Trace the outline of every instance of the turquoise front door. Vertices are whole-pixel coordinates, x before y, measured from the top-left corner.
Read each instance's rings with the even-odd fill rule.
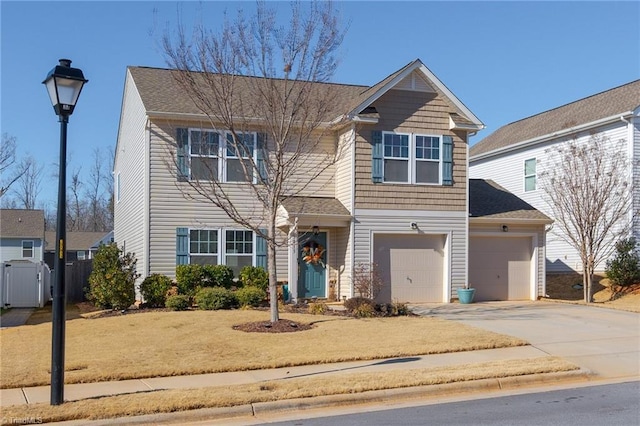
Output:
[[[310,298],[314,297],[322,298],[326,298],[326,281],[327,237],[326,232],[321,232],[317,235],[305,235],[300,238],[299,243],[299,272],[298,289],[300,298]]]

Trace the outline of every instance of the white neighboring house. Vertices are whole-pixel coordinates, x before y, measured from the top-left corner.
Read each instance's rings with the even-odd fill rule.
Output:
[[[470,148],[470,178],[483,178],[490,179],[551,217],[550,210],[543,198],[544,194],[537,180],[538,175],[549,160],[548,148],[576,138],[579,143],[588,141],[591,135],[597,134],[617,146],[624,139],[630,166],[629,174],[632,178],[633,196],[631,218],[640,208],[640,79],[632,82],[503,126]],[[557,234],[557,230],[552,228],[547,237],[547,272],[560,272],[581,271],[582,267],[579,254]],[[640,221],[636,213],[632,233],[640,240]],[[606,266],[603,261],[595,269],[601,271]]]

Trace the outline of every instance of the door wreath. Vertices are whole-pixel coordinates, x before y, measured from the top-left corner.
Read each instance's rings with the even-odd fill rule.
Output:
[[[302,247],[302,252],[303,260],[308,264],[312,264],[314,265],[319,264],[324,268],[325,264],[323,260],[323,256],[325,252],[325,248],[321,245],[314,241],[310,241]]]

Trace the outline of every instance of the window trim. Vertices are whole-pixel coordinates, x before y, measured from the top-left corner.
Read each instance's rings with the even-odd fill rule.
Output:
[[[22,240],[21,245],[21,250],[22,258],[31,259],[35,257],[35,240]],[[25,256],[25,250],[30,250],[31,252],[31,256]],[[25,248],[25,243],[31,243],[31,248]]]
[[[382,131],[382,183],[391,184],[410,185],[433,186],[443,186],[443,165],[444,161],[443,148],[443,135],[430,134],[426,133],[410,133],[387,131]],[[417,162],[436,162],[436,160],[428,159],[418,159],[416,154],[418,137],[435,138],[438,140],[438,182],[417,182],[416,172],[417,172]],[[385,155],[385,135],[408,135],[408,157],[405,159],[401,157],[394,157]],[[394,160],[404,160],[408,162],[407,181],[394,181],[386,180],[385,175],[385,165],[387,159]]]
[[[216,178],[218,182],[223,183],[237,184],[250,183],[254,184],[258,182],[258,178],[256,168],[252,166],[252,174],[251,181],[232,181],[228,180],[228,160],[237,160],[250,159],[257,168],[258,161],[258,132],[254,131],[246,132],[238,132],[239,135],[245,135],[250,134],[252,138],[251,156],[243,157],[238,157],[233,153],[229,154],[229,146],[228,139],[233,133],[229,131],[197,128],[187,128],[188,135],[187,140],[186,154],[188,157],[188,179],[193,181],[192,172],[192,158],[207,158],[216,159],[218,168]],[[214,133],[218,134],[218,146],[217,153],[213,155],[192,154],[192,132],[200,132],[203,134],[210,133]]]
[[[532,157],[534,158],[529,158],[524,160],[523,165],[523,188],[524,192],[533,192],[538,189],[537,182],[538,184],[537,173],[537,157]],[[531,174],[527,174],[527,163],[533,161],[534,167],[534,172]],[[533,189],[527,189],[527,179],[531,179],[529,178],[533,178]]]
[[[233,255],[246,257],[250,257],[252,266],[256,266],[257,252],[257,233],[250,229],[236,228],[232,227],[228,228],[189,228],[187,234],[188,256],[188,264],[192,264],[192,257],[205,256],[213,257],[214,254],[209,254],[191,253],[191,231],[215,231],[218,237],[217,242],[217,252],[215,255],[216,259],[218,265],[225,264],[227,255]],[[227,243],[226,231],[232,231],[251,232],[252,234],[251,242],[252,246],[252,250],[251,254],[239,253],[227,253],[226,245]]]
[[[121,199],[121,178],[119,170],[116,174],[115,179],[115,189],[114,187],[115,193],[115,199],[116,203],[119,203]]]

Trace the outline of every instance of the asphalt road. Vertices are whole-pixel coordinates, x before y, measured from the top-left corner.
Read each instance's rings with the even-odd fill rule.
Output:
[[[525,426],[590,426],[612,425],[631,426],[640,425],[640,381],[593,386],[483,399],[478,399],[441,404],[433,404],[352,414],[291,420],[284,422],[250,423],[289,426],[310,426],[331,425],[352,426],[422,425]]]

